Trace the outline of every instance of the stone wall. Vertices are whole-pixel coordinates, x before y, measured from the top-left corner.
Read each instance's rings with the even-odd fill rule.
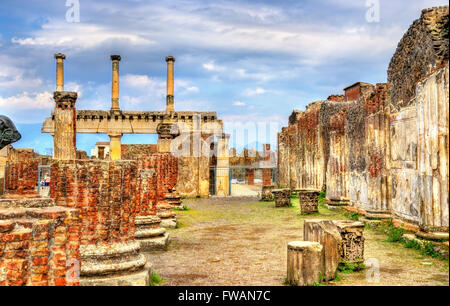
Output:
[[[325,101],[313,103],[304,112],[294,111],[289,120],[289,125],[279,133],[279,174],[280,184],[287,184],[291,188],[325,188],[329,204],[346,204],[372,218],[394,218],[427,232],[448,232],[448,194],[449,190],[448,171],[449,87],[448,72],[449,66],[442,53],[447,45],[436,38],[448,35],[448,7],[425,10],[420,20],[415,22],[400,43],[389,68],[388,75],[391,84],[380,83],[375,86],[368,85],[358,100],[343,102]],[[420,40],[419,32],[425,35],[433,35],[435,44],[426,39]],[[434,29],[433,34],[423,33],[425,25]],[[314,119],[318,108],[316,104],[320,104],[317,128]],[[420,74],[420,67],[435,67]],[[320,178],[321,166],[325,170],[324,181]],[[409,77],[410,81],[397,85],[400,81]],[[446,29],[443,17],[446,13],[447,19]],[[299,133],[294,129],[299,125]],[[401,55],[406,57],[399,62]]]
[[[138,156],[145,156],[157,153],[158,152],[157,147],[157,145],[151,144],[139,144],[123,145],[122,143],[121,148],[121,155],[123,160],[132,160],[136,158]]]

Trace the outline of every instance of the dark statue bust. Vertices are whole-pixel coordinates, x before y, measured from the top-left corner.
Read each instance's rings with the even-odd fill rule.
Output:
[[[17,130],[15,126],[11,120],[7,117],[2,115],[0,115],[0,150],[4,148],[4,147],[21,139],[21,135]]]

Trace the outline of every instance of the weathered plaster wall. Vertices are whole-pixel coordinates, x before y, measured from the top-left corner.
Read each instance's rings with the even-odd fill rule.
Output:
[[[419,188],[420,218],[420,227],[426,230],[439,230],[445,227],[448,231],[449,221],[449,128],[449,65],[447,64],[445,68],[439,70],[431,75],[422,82],[418,83],[416,90],[417,134],[417,164]]]

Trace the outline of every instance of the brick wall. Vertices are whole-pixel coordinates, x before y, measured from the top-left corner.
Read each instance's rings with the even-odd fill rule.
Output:
[[[2,209],[0,204],[0,285],[13,286],[22,286],[26,285],[37,286],[75,286],[79,284],[79,269],[80,255],[79,251],[80,243],[80,215],[78,210],[59,207]]]
[[[5,176],[5,196],[38,196],[36,192],[36,186],[38,179],[38,167],[40,163],[39,155],[32,150],[22,149],[15,149],[11,148],[8,153]]]
[[[137,163],[132,161],[109,161],[87,160],[77,160],[75,161],[53,161],[51,165],[51,174],[50,195],[55,201],[57,205],[67,207],[80,209],[82,222],[81,227],[81,245],[116,242],[127,242],[134,239],[134,231],[135,212],[137,201]]]

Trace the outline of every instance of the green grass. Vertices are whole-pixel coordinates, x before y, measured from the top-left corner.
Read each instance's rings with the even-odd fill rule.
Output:
[[[157,274],[158,273],[153,272],[151,277],[149,285],[152,286],[157,286],[163,282],[164,282],[164,279]]]
[[[424,241],[424,244],[422,244],[416,240],[410,240],[406,241],[403,236],[405,233],[409,233],[404,228],[402,224],[400,227],[395,227],[391,221],[386,224],[382,225],[379,229],[382,233],[387,234],[387,242],[399,243],[404,247],[408,249],[413,249],[419,251],[422,255],[434,258],[445,259],[440,253],[436,251],[432,242],[428,241]]]
[[[189,209],[189,207],[185,205],[184,204],[181,208],[179,207],[174,207],[173,209],[177,211],[188,211]]]
[[[351,273],[365,269],[365,265],[363,262],[357,263],[351,263],[346,261],[342,261],[339,265],[338,270],[342,273],[347,274]]]

